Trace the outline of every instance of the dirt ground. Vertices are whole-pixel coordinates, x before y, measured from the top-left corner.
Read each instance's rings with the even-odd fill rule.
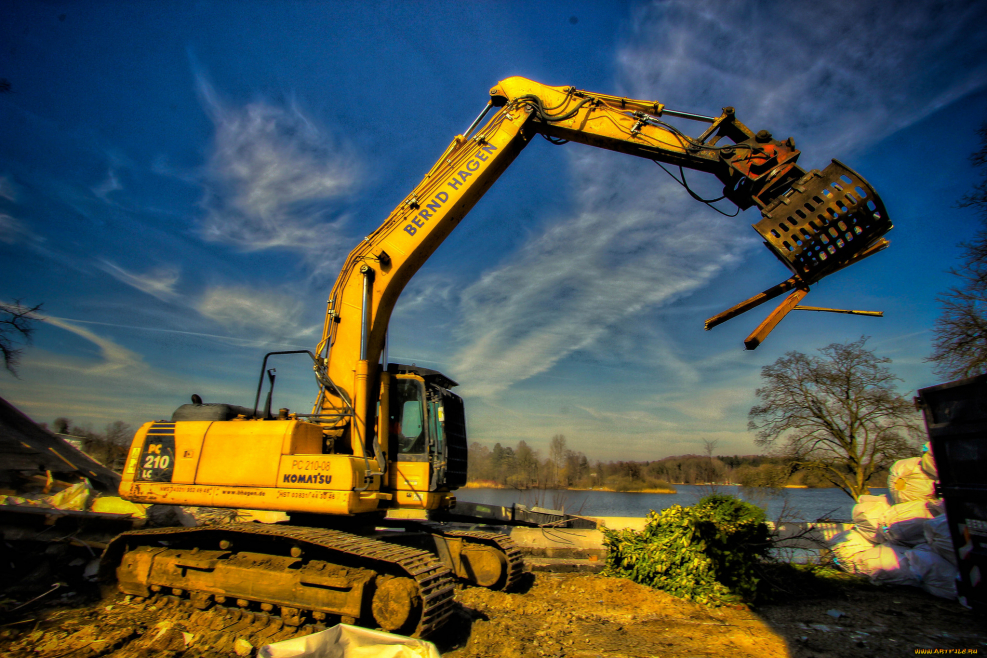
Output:
[[[624,580],[593,575],[529,573],[517,592],[503,593],[467,587],[457,592],[458,608],[452,620],[431,638],[446,658],[555,657],[752,656],[834,657],[913,656],[921,648],[963,650],[966,655],[987,654],[987,617],[912,588],[849,586],[821,597],[750,608],[705,608]],[[263,616],[218,610],[201,611],[166,599],[138,603],[116,594],[102,598],[94,590],[66,598],[46,607],[27,607],[0,617],[0,656],[15,658],[71,658],[151,656],[162,657],[236,656],[237,640],[247,640],[255,648],[299,633]],[[240,641],[241,656],[252,650]]]

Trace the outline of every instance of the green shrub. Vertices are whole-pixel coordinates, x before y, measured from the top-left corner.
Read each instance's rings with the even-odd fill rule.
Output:
[[[673,506],[659,513],[652,511],[642,533],[631,530],[616,531],[604,529],[605,545],[608,551],[605,575],[629,578],[634,581],[698,603],[712,606],[753,601],[759,581],[755,574],[755,567],[767,554],[769,543],[764,511],[756,506],[729,495],[714,494],[705,497],[693,507]]]

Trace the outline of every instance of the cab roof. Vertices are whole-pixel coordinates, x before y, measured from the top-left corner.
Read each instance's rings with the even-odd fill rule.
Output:
[[[414,365],[410,365],[394,363],[388,363],[388,372],[394,374],[414,374],[423,378],[427,383],[436,385],[443,388],[448,389],[458,386],[457,382],[438,371]]]

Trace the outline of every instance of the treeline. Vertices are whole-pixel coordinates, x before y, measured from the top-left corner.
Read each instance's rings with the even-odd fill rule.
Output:
[[[514,448],[496,443],[492,449],[474,442],[469,450],[468,480],[475,486],[507,487],[520,489],[539,488],[602,489],[617,491],[637,491],[663,489],[675,484],[736,484],[747,487],[781,487],[786,486],[833,487],[822,471],[801,469],[785,458],[761,455],[729,456],[695,455],[675,456],[653,461],[596,461],[591,463],[583,453],[567,449],[564,435],[553,437],[546,457],[522,440]],[[886,486],[887,470],[872,477],[871,486]]]
[[[95,431],[88,426],[75,425],[66,417],[55,418],[50,428],[46,423],[40,423],[41,427],[57,434],[98,462],[117,472],[122,473],[128,450],[135,432],[130,425],[121,421],[115,421],[107,425],[102,433]]]
[[[584,453],[568,449],[563,434],[552,437],[547,455],[542,457],[541,453],[522,440],[514,447],[495,444],[492,449],[477,443],[471,444],[469,453],[468,480],[475,485],[531,489],[535,488],[606,489],[617,491],[633,491],[671,489],[667,480],[643,469],[639,462],[590,462]]]

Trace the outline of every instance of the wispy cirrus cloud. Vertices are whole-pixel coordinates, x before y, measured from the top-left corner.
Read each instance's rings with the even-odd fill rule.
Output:
[[[462,296],[463,323],[458,334],[466,346],[455,356],[455,372],[462,376],[471,395],[494,395],[516,382],[546,371],[560,360],[605,338],[614,327],[644,310],[690,294],[740,257],[754,242],[735,239],[720,220],[688,207],[682,200],[671,200],[665,195],[678,193],[664,184],[651,184],[651,193],[617,204],[607,198],[586,198],[582,212],[562,220],[526,244],[509,262],[484,274],[481,279],[466,289]],[[600,192],[590,191],[587,196],[593,197]]]
[[[115,171],[112,167],[107,173],[106,179],[91,188],[91,190],[95,196],[105,202],[108,201],[108,195],[113,192],[124,189]]]
[[[768,127],[783,137],[793,133],[808,156],[802,160],[812,168],[865,147],[987,82],[987,15],[981,3],[945,2],[934,14],[917,3],[904,6],[872,2],[855,7],[853,19],[825,4],[689,2],[654,2],[636,11],[630,39],[618,53],[617,88],[625,96],[657,99],[675,109],[714,114],[725,104],[736,106],[739,118],[755,130]],[[697,290],[742,259],[756,243],[700,205],[686,198],[674,182],[655,182],[655,174],[630,159],[594,151],[572,149],[570,158],[579,195],[576,214],[558,217],[505,262],[489,271],[462,293],[461,344],[453,374],[463,377],[469,395],[495,395],[514,383],[544,372],[572,353],[610,340],[615,330],[644,311],[656,309]],[[965,70],[937,63],[937,57],[957,50],[971,64]],[[984,38],[971,38],[971,28]]]
[[[0,212],[0,241],[4,242],[8,244],[13,244],[27,237],[31,237],[31,233],[21,221],[9,214]]]
[[[352,191],[358,182],[357,162],[341,142],[311,120],[294,104],[283,106],[258,101],[239,108],[224,102],[201,73],[197,78],[200,97],[215,126],[215,134],[207,169],[203,204],[205,212],[199,231],[206,240],[229,244],[246,251],[280,248],[295,250],[304,254],[309,265],[317,271],[335,266],[351,242],[344,237],[345,216],[332,213],[333,203]]]
[[[248,333],[256,339],[281,340],[313,336],[320,326],[303,324],[304,307],[300,301],[284,293],[240,287],[217,286],[206,290],[195,307],[204,316],[234,332]]]
[[[18,190],[14,182],[5,176],[0,176],[0,243],[13,244],[27,240],[37,241],[39,239],[27,227],[22,221],[9,212],[14,212],[18,199]]]
[[[152,296],[162,301],[169,302],[174,301],[180,297],[175,288],[180,276],[178,268],[174,266],[161,266],[142,274],[131,272],[108,260],[102,260],[97,263],[98,267],[120,281]]]
[[[16,189],[13,183],[5,176],[0,176],[0,198],[10,202],[16,201],[17,197]]]
[[[37,318],[47,323],[72,333],[93,343],[98,347],[100,359],[92,362],[88,362],[83,366],[76,365],[66,362],[63,367],[70,370],[77,370],[88,375],[99,375],[105,377],[111,376],[118,379],[136,378],[144,376],[149,369],[140,355],[112,341],[62,318],[34,314]]]

